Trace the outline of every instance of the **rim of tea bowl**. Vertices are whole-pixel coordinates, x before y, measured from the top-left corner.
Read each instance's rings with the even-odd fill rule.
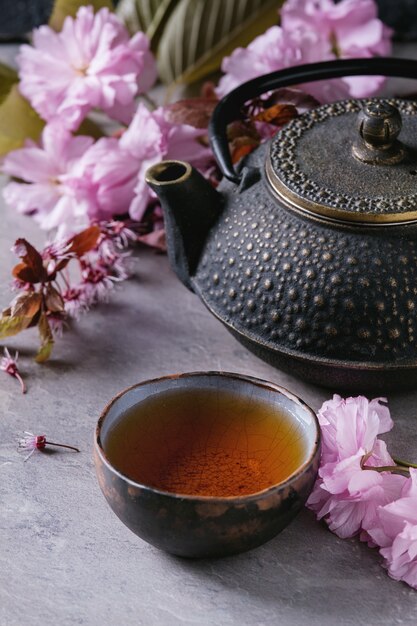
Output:
[[[187,557],[203,557],[224,556],[241,552],[254,548],[271,539],[285,528],[301,509],[312,489],[317,475],[320,458],[320,427],[315,413],[304,401],[283,387],[272,382],[241,374],[217,371],[199,371],[172,375],[146,380],[131,386],[118,393],[105,407],[97,423],[94,440],[94,459],[99,485],[109,505],[124,524],[145,541],[175,555]],[[257,392],[257,398],[278,408],[283,408],[289,416],[300,424],[304,431],[307,449],[298,468],[283,481],[272,484],[266,488],[249,494],[236,496],[212,496],[175,493],[140,483],[129,477],[115,467],[105,452],[105,439],[111,427],[121,419],[126,412],[152,394],[165,392],[174,389],[191,389],[218,388],[249,396],[249,390]],[[272,397],[267,397],[269,392],[273,392]]]

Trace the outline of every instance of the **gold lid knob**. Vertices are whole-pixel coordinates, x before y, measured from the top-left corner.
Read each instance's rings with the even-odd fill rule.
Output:
[[[404,158],[406,154],[406,150],[403,144],[397,139],[401,131],[402,125],[402,121],[401,116],[397,108],[385,101],[374,101],[365,105],[358,116],[358,123],[359,137],[353,146],[352,151],[354,156],[361,161],[369,164],[380,165],[392,165],[401,162]]]

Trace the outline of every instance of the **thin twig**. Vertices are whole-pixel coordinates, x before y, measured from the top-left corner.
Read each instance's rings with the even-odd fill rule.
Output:
[[[27,388],[24,381],[19,373],[19,372],[15,371],[17,372],[13,376],[20,382],[22,393],[25,394],[27,390]]]
[[[77,452],[79,452],[81,451],[77,448],[73,446],[62,444],[52,442],[48,441],[45,441],[45,444],[59,447],[67,448],[73,450]]]
[[[369,466],[363,465],[361,466],[363,470],[372,470],[378,472],[378,473],[385,472],[385,471],[409,476],[409,470],[404,467],[398,466],[397,465],[391,466]]]
[[[404,467],[417,469],[417,464],[411,463],[412,462],[402,460],[396,457],[392,457],[396,464]]]

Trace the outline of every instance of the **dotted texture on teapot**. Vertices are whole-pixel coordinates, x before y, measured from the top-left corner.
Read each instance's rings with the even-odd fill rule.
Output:
[[[269,191],[264,175],[259,182],[243,192],[227,181],[222,182],[218,190],[225,195],[225,209],[207,239],[192,286],[208,307],[227,325],[256,343],[274,350],[306,357],[369,363],[413,362],[417,361],[417,229],[416,225],[380,228],[344,227],[297,215],[279,204]],[[245,165],[263,169],[267,147],[263,146],[245,160]]]
[[[415,217],[417,205],[417,103],[396,99],[384,100],[349,100],[337,102],[319,107],[293,120],[279,131],[271,142],[270,159],[272,174],[271,184],[278,182],[291,193],[296,202],[303,199],[313,212],[323,212],[324,208],[336,209],[347,219],[358,219],[373,216],[377,219],[387,219],[393,214],[407,218],[408,213]],[[363,163],[356,158],[352,150],[359,132],[357,126],[362,105],[370,109],[380,104],[392,105],[401,114],[403,127],[400,136],[407,146],[407,155],[403,161],[393,166],[376,166]]]

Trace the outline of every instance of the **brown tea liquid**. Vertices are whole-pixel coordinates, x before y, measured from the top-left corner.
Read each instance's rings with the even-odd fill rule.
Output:
[[[250,396],[242,397],[234,393],[212,389],[174,390],[161,396],[150,397],[134,407],[110,430],[105,442],[104,449],[111,463],[126,476],[142,484],[178,494],[225,497],[240,496],[256,492],[283,481],[298,468],[304,459],[306,446],[302,428],[283,411]]]

